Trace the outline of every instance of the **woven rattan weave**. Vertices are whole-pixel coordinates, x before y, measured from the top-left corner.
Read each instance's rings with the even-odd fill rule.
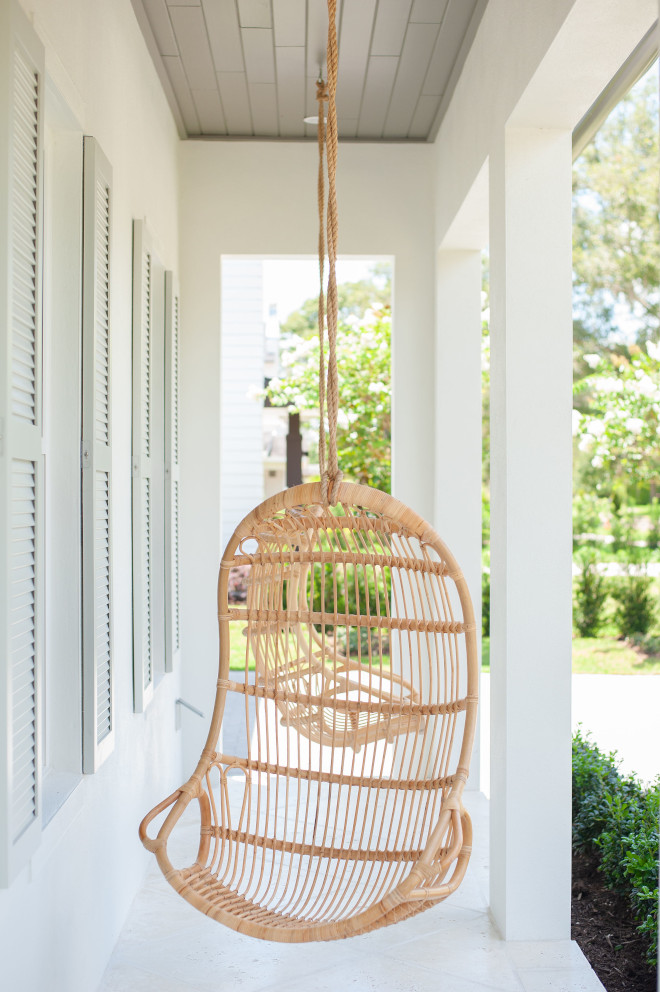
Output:
[[[300,485],[260,504],[237,528],[222,559],[218,590],[220,661],[215,707],[207,743],[193,777],[145,818],[139,832],[174,888],[202,912],[246,934],[283,941],[323,940],[358,934],[412,915],[446,897],[459,886],[469,858],[472,828],[461,798],[468,771],[476,719],[478,670],[474,617],[465,581],[447,547],[422,519],[393,497],[363,486],[341,482],[336,507],[324,505],[319,484]],[[199,851],[193,865],[174,869],[167,854],[168,838],[191,801],[197,802],[201,821]],[[238,705],[247,728],[245,754],[222,753],[223,714]],[[232,567],[250,566],[249,594],[244,606],[229,606],[228,581]],[[245,670],[239,681],[229,677],[230,637],[244,642]],[[171,806],[155,840],[146,835],[149,822]]]

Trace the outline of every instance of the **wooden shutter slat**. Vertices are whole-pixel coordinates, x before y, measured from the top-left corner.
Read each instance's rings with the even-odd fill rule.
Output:
[[[143,684],[146,689],[151,684],[153,675],[152,668],[152,614],[151,551],[152,530],[151,525],[151,502],[150,479],[146,477],[143,481],[143,495],[142,506],[143,510],[142,525],[143,598],[142,602],[144,627],[142,644],[143,654]]]
[[[151,391],[151,359],[152,355],[151,342],[152,325],[151,320],[151,294],[152,290],[151,279],[151,252],[146,249],[143,253],[142,292],[142,325],[141,332],[142,346],[141,365],[140,372],[142,380],[141,413],[142,429],[143,455],[148,458],[150,454]]]
[[[110,732],[112,727],[111,704],[111,688],[110,615],[110,580],[109,477],[107,472],[96,472],[96,530],[95,553],[95,643],[97,689],[97,743],[102,742]]]
[[[111,169],[95,139],[87,136],[84,140],[83,280],[83,444],[88,456],[83,468],[83,747],[83,767],[86,772],[94,772],[114,746],[113,692],[111,503],[112,497],[111,454],[111,360],[110,276],[111,270]]]
[[[165,448],[166,455],[165,494],[165,565],[166,671],[173,671],[181,645],[180,630],[180,574],[179,523],[180,501],[179,444],[179,372],[180,312],[178,291],[173,273],[167,271],[165,283]]]
[[[174,484],[173,534],[174,584],[174,593],[173,620],[175,628],[174,637],[174,642],[175,650],[179,651],[180,645],[180,573],[179,550],[179,483],[177,479]]]
[[[160,636],[155,629],[158,574],[163,570],[156,571],[157,539],[154,523],[160,494],[154,489],[153,474],[158,469],[156,443],[159,412],[154,408],[154,398],[158,392],[154,374],[154,319],[159,305],[154,295],[156,281],[156,265],[150,238],[144,222],[134,221],[133,316],[133,481],[132,504],[133,538],[133,619],[134,623],[133,656],[134,710],[139,713],[145,709],[153,695],[155,638]]]
[[[11,804],[12,837],[15,841],[37,816],[36,742],[37,730],[36,716],[37,712],[36,683],[37,674],[36,625],[36,584],[34,580],[37,563],[37,543],[35,522],[37,514],[37,492],[36,463],[15,458],[12,462],[9,612],[9,649],[11,661],[12,691],[12,750],[13,780]]]
[[[95,246],[96,275],[95,290],[95,358],[96,362],[95,377],[95,438],[105,444],[109,441],[109,306],[109,209],[109,189],[106,182],[97,179],[95,186],[95,207],[96,213]]]
[[[19,342],[12,333],[11,393],[13,417],[36,424],[37,409],[37,359],[38,233],[39,76],[26,62],[22,52],[16,51],[14,60],[15,104],[13,135],[12,181],[10,198],[12,218],[11,242],[12,262],[12,328],[23,340]]]

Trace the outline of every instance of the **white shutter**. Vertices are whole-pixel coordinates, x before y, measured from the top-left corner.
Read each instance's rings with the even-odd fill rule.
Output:
[[[154,678],[154,492],[152,482],[154,463],[153,429],[155,420],[153,363],[154,349],[154,262],[152,246],[144,222],[134,220],[133,241],[133,452],[132,476],[133,562],[133,652],[134,708],[136,712],[142,712],[153,694]]]
[[[9,168],[0,172],[0,267],[0,523],[0,884],[8,884],[32,853],[40,838],[40,688],[43,652],[43,506],[41,290],[42,170],[41,165],[43,49],[17,4],[6,4],[0,11],[0,62],[9,68],[0,81],[0,107],[9,111],[0,117],[0,155]]]
[[[37,817],[37,650],[37,610],[38,526],[37,470],[35,461],[13,458],[11,466],[11,536],[9,566],[11,575],[9,605],[10,621],[9,628],[12,688],[12,732],[11,749],[12,753],[11,822],[11,839],[16,842]]]
[[[110,506],[112,489],[111,471],[110,374],[110,258],[111,168],[94,138],[84,137],[83,239],[83,366],[82,391],[82,498],[83,730],[83,772],[94,772],[114,746],[113,692],[112,595]]]
[[[180,476],[179,465],[179,293],[173,273],[169,270],[165,274],[165,639],[166,650],[165,661],[165,671],[172,671],[178,661],[180,646],[180,560],[179,537]]]

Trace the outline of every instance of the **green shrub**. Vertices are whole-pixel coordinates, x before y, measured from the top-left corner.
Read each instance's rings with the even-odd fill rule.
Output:
[[[313,577],[312,610],[320,612],[323,608],[326,613],[376,615],[386,613],[392,596],[391,573],[389,568],[372,567],[360,568],[348,563],[343,569],[335,570],[331,564],[314,565]],[[358,637],[360,655],[367,660],[370,642],[373,652],[389,655],[389,640],[379,628],[349,627],[349,644],[346,646],[346,627],[328,625],[325,632],[331,634],[335,633],[342,650],[350,650],[354,655],[358,650]]]
[[[490,499],[487,490],[483,489],[482,492],[482,547],[485,548],[489,547],[490,541]]]
[[[574,583],[574,605],[573,610],[574,624],[581,637],[592,637],[597,635],[603,622],[603,612],[608,594],[606,580],[598,571],[596,553],[585,548],[575,554],[575,558],[580,567],[580,572]]]
[[[482,637],[490,637],[490,572],[485,570],[482,573]]]
[[[615,754],[604,755],[578,728],[573,738],[572,747],[572,826],[573,846],[579,850],[591,847],[606,826],[608,813],[607,796],[618,786],[619,778]]]
[[[646,635],[654,623],[656,611],[655,599],[651,590],[652,579],[644,574],[630,574],[620,579],[614,580],[611,586],[611,593],[617,604],[615,619],[621,636],[625,638],[631,637],[636,634]]]
[[[613,499],[613,511],[611,515],[611,533],[613,538],[612,549],[616,552],[625,552],[630,548],[633,537],[633,528],[632,519],[627,515],[623,506],[619,505]]]
[[[629,639],[632,644],[649,656],[660,656],[660,634],[651,633],[643,634],[635,633]]]
[[[573,739],[573,846],[577,849],[589,849],[600,851],[600,868],[609,887],[618,891],[629,899],[639,930],[648,940],[647,959],[651,967],[657,966],[658,908],[658,820],[660,804],[660,778],[650,788],[644,788],[634,776],[620,776],[615,754],[606,755],[578,730]]]
[[[650,529],[647,535],[647,547],[652,550],[660,548],[660,501],[655,497],[650,504],[650,520],[651,524]]]
[[[608,820],[607,827],[596,840],[601,852],[601,865],[611,887],[624,894],[629,893],[635,910],[646,909],[647,893],[653,889],[657,905],[658,891],[658,820],[660,793],[660,782],[645,791],[634,778],[622,779],[619,791],[608,797]]]
[[[578,491],[574,496],[572,505],[573,511],[573,521],[574,549],[584,545],[586,534],[597,535],[602,529],[602,517],[606,515],[607,501],[590,491]]]

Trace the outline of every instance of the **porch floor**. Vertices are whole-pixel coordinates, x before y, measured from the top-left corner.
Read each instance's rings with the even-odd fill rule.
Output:
[[[577,945],[573,941],[504,943],[499,937],[488,913],[488,801],[482,794],[471,792],[464,797],[474,824],[475,843],[471,865],[459,891],[442,904],[410,920],[366,935],[336,942],[295,945],[267,943],[235,933],[197,912],[169,887],[154,861],[133,906],[97,992],[279,992],[341,992],[347,988],[356,992],[474,992],[547,992],[603,992],[603,988]],[[191,838],[196,824],[190,823]]]

